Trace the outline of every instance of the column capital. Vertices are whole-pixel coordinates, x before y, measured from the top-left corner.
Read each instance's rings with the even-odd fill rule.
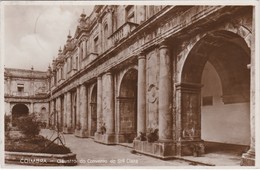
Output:
[[[143,52],[145,51],[141,51],[138,56],[138,60],[141,59],[145,59],[146,57],[145,53]]]
[[[163,41],[159,43],[159,49],[168,48],[169,48],[168,42],[165,40],[163,40]]]
[[[102,74],[101,74],[97,76],[97,79],[100,80],[102,79]]]
[[[104,74],[107,75],[112,75],[112,72],[110,71],[108,71]]]

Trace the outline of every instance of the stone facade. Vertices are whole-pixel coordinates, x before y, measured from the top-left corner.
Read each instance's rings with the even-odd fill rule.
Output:
[[[143,6],[124,5],[120,6],[96,6],[89,17],[82,13],[74,36],[68,35],[67,43],[60,49],[57,57],[53,62],[50,72],[50,95],[48,99],[50,106],[50,113],[56,113],[49,121],[50,127],[59,124],[65,133],[72,133],[80,137],[88,137],[93,136],[96,142],[107,144],[115,144],[129,142],[133,142],[135,151],[165,159],[176,156],[192,155],[195,150],[201,154],[205,151],[204,142],[201,136],[202,130],[201,109],[204,105],[204,97],[201,92],[203,88],[201,81],[205,63],[211,63],[220,77],[222,92],[222,103],[229,105],[243,103],[250,103],[250,113],[251,139],[250,150],[242,156],[242,165],[254,165],[255,142],[254,127],[255,104],[254,91],[255,67],[254,44],[254,7],[250,6]],[[158,138],[155,142],[141,141],[138,136],[140,132],[147,133],[158,130]]]
[[[49,116],[49,85],[48,72],[36,71],[32,68],[31,70],[15,69],[9,68],[5,68],[4,74],[5,94],[5,114],[7,115],[18,116],[24,114],[30,114],[35,113],[38,119],[47,124]]]

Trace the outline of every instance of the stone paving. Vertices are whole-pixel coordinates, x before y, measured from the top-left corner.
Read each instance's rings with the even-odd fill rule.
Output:
[[[203,166],[207,165],[216,166],[239,166],[240,162],[241,155],[237,153],[238,149],[222,148],[222,150],[215,150],[200,157],[186,156],[179,159],[169,160],[163,160],[140,154],[136,153],[135,154],[131,153],[132,149],[131,144],[111,145],[106,145],[97,143],[91,138],[79,138],[72,134],[64,134],[65,141],[66,145],[70,148],[72,152],[77,154],[78,164],[80,166],[150,166],[148,167],[157,166],[181,166],[190,167],[195,165],[198,166]],[[40,134],[48,138],[54,139],[56,136],[52,131],[44,129]]]
[[[157,166],[191,166],[190,163],[182,160],[170,160],[166,161],[147,156],[139,154],[132,154],[131,151],[133,149],[122,146],[116,145],[105,145],[94,142],[94,140],[90,138],[79,138],[72,135],[66,134],[65,136],[64,134],[66,146],[70,148],[72,152],[77,154],[78,164],[80,166],[137,166],[150,166],[148,167]],[[52,134],[52,132],[48,130],[44,130],[40,133],[44,136],[50,137]],[[52,138],[53,140],[56,136],[54,134]]]

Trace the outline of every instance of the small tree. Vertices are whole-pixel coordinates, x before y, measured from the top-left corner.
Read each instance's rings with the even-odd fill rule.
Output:
[[[30,114],[32,115],[24,116],[23,116],[19,118],[15,121],[17,121],[16,123],[18,128],[20,129],[23,134],[29,137],[33,137],[39,134],[40,130],[40,122],[38,121],[37,120],[34,114]]]
[[[4,129],[5,133],[5,137],[10,137],[11,123],[11,116],[9,115],[5,115],[4,126],[5,124]]]

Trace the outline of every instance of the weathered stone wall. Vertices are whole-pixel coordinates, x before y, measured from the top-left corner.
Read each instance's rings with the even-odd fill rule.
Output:
[[[250,105],[248,102],[244,103],[224,104],[222,98],[222,89],[220,80],[218,74],[210,63],[206,63],[202,78],[202,82],[203,86],[201,96],[203,101],[203,97],[212,96],[213,98],[213,105],[202,106],[201,110],[202,138],[203,140],[216,142],[236,144],[246,145],[250,145],[250,108],[249,110]]]
[[[148,130],[149,128],[156,129],[158,128],[158,101],[159,81],[159,53],[158,49],[154,49],[153,51],[149,52],[146,56],[147,67],[146,72],[146,99],[147,103],[146,108],[146,115],[147,120],[146,127]]]

